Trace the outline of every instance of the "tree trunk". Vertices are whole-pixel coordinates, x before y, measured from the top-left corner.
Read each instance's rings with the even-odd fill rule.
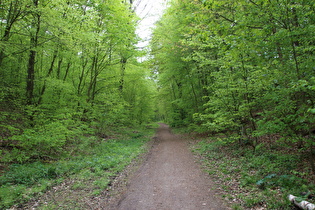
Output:
[[[67,78],[71,65],[71,64],[72,63],[68,62],[67,66],[64,77],[63,76],[63,80],[64,82]]]
[[[311,142],[310,151],[310,155],[309,159],[311,167],[313,174],[315,174],[315,162],[314,164],[315,158],[315,151],[314,147],[313,142]],[[314,141],[314,138],[311,139]]]
[[[126,67],[127,59],[122,57],[121,60],[121,73],[120,84],[119,89],[122,93],[124,86],[124,78]]]
[[[289,194],[288,199],[298,207],[301,209],[308,210],[315,210],[315,205],[306,201],[304,201],[298,202],[296,199],[297,197],[293,195],[290,195]]]
[[[32,50],[30,52],[28,64],[27,79],[26,95],[27,99],[27,104],[29,105],[33,104],[33,100],[34,94],[33,96],[34,89],[35,71],[35,67],[36,51]]]
[[[83,91],[85,76],[86,72],[85,71],[86,66],[87,66],[88,61],[82,54],[82,68],[81,73],[79,77],[79,81],[77,89],[77,94],[80,95],[81,95],[82,89]]]
[[[34,89],[35,73],[36,53],[36,48],[38,44],[38,37],[40,29],[40,23],[41,19],[39,14],[35,11],[33,23],[31,27],[36,29],[36,30],[35,34],[31,34],[30,43],[31,50],[30,51],[28,64],[27,73],[26,95],[27,99],[27,104],[31,106],[34,102],[33,103],[34,93]],[[38,6],[38,0],[34,0],[33,2],[36,9]]]
[[[53,70],[55,61],[57,57],[57,51],[55,51],[51,64],[46,77],[48,78],[51,74]],[[41,104],[42,98],[45,92],[46,88],[46,78],[44,81],[43,87],[42,87],[38,101],[37,105],[38,104]]]
[[[98,59],[96,55],[92,60],[93,60],[91,68],[90,81],[90,83],[88,89],[88,102],[89,102],[93,103],[93,101],[95,97],[95,92],[97,80],[98,73],[97,68],[98,70]]]
[[[9,40],[11,32],[12,27],[14,23],[18,21],[19,18],[22,14],[21,9],[19,6],[19,1],[11,1],[10,4],[8,11],[8,14],[6,18],[6,24],[3,36],[1,37],[1,41],[5,43],[6,42]],[[5,47],[1,47],[0,50],[0,67],[5,56]]]
[[[63,58],[60,58],[58,62],[58,64],[56,76],[59,81],[60,78],[61,67],[63,60]]]

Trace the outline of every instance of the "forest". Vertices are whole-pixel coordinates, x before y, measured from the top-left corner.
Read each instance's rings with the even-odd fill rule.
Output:
[[[94,171],[94,175],[101,176],[100,172],[112,168],[114,173],[138,153],[145,140],[142,130],[146,123],[154,120],[155,112],[154,104],[156,92],[156,84],[150,77],[149,65],[137,59],[146,53],[136,48],[139,38],[135,32],[138,20],[129,1],[104,0],[0,0],[0,154],[1,158],[0,177],[0,209],[8,208],[14,204],[26,201],[31,197],[57,184],[49,180],[63,177],[79,172]],[[103,175],[104,183],[92,191],[95,195],[108,184],[107,178],[114,175]],[[121,139],[135,140],[130,143]]]
[[[222,164],[218,167],[228,181],[235,178],[225,176],[247,168],[247,174],[242,174],[241,178],[243,185],[257,185],[265,189],[266,184],[270,194],[260,197],[260,192],[253,194],[252,189],[242,198],[248,207],[253,207],[260,202],[266,204],[267,197],[278,197],[276,192],[271,192],[277,188],[291,188],[284,193],[308,191],[314,183],[315,163],[315,73],[314,62],[315,38],[315,4],[311,0],[239,0],[235,1],[225,0],[184,0],[180,1],[172,1],[161,20],[156,25],[151,43],[152,67],[158,77],[158,96],[160,114],[174,127],[185,127],[188,131],[208,134],[213,140],[202,140],[198,149],[212,165]],[[286,209],[284,203],[273,206],[269,203],[268,209]],[[308,177],[308,184],[298,182],[297,177]],[[295,185],[279,183],[287,179],[295,180]],[[223,155],[224,151],[230,151],[227,156]],[[294,189],[299,184],[300,189]],[[304,169],[296,171],[299,167]]]
[[[109,170],[108,178],[125,166],[142,151],[142,146],[148,142],[155,122],[162,121],[187,133],[202,134],[208,136],[221,136],[211,143],[206,140],[200,143],[198,151],[208,153],[214,144],[230,149],[237,147],[237,151],[257,157],[268,149],[271,159],[283,160],[288,167],[303,162],[303,173],[289,168],[289,173],[302,178],[308,177],[314,184],[315,162],[315,5],[312,0],[170,0],[167,9],[154,28],[149,50],[140,49],[136,46],[140,39],[136,32],[139,19],[133,9],[138,1],[100,0],[0,0],[0,208],[6,208],[23,202],[62,181],[61,177],[82,173],[80,179],[87,181],[83,174],[88,172],[99,178],[97,171]],[[271,170],[260,174],[261,183],[268,183],[261,177],[274,174]],[[93,194],[98,194],[107,187],[106,183],[102,188],[93,189]],[[280,149],[289,156],[285,158],[276,152]],[[42,182],[40,187],[33,187],[36,182]],[[304,190],[308,190],[307,184],[301,184]]]
[[[135,46],[138,40],[135,30],[137,20],[128,3],[116,1],[24,1],[1,1],[1,46],[0,50],[1,80],[1,125],[2,147],[10,146],[10,152],[4,151],[4,161],[12,161],[23,162],[35,159],[44,159],[58,155],[62,148],[80,135],[91,132],[101,136],[106,136],[106,127],[129,126],[146,122],[153,117],[155,83],[149,79],[149,74],[144,63],[138,63],[137,58],[143,54]]]
[[[227,1],[199,1],[178,1],[170,7],[155,29],[152,44],[153,66],[159,77],[159,100],[161,104],[161,112],[165,116],[172,126],[187,126],[192,130],[200,132],[228,132],[235,136],[232,140],[250,144],[254,151],[260,144],[261,137],[279,135],[285,144],[292,145],[309,152],[311,169],[315,172],[314,140],[315,100],[314,35],[315,5],[310,1],[267,1],[261,0]]]

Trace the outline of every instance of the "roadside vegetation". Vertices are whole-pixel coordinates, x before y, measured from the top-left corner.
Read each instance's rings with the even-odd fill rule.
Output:
[[[151,43],[152,62],[156,68],[159,85],[159,108],[161,116],[173,127],[184,127],[189,131],[209,134],[209,138],[200,142],[195,150],[200,152],[209,168],[211,174],[217,174],[228,185],[222,184],[222,192],[229,192],[231,182],[237,186],[235,194],[231,195],[226,194],[228,200],[240,201],[240,208],[266,207],[268,209],[276,209],[289,208],[287,196],[291,194],[313,201],[315,178],[315,94],[314,47],[315,6],[312,0],[279,0],[275,1],[255,0],[244,1],[220,0],[172,0],[154,31]],[[219,134],[223,134],[218,138],[211,138]]]
[[[296,155],[297,151],[295,151],[286,145],[275,140],[266,142],[254,151],[249,145],[238,143],[225,136],[213,137],[201,137],[195,136],[188,136],[193,139],[192,149],[200,158],[205,171],[216,180],[219,191],[225,200],[235,209],[295,209],[293,205],[288,199],[288,195],[292,194],[299,197],[300,201],[305,200],[315,204],[315,185],[314,181],[315,176],[312,173],[308,162],[307,153],[300,153],[300,155]]]
[[[155,130],[151,127],[150,129],[144,128],[135,130],[129,128],[119,129],[113,132],[111,137],[105,139],[94,136],[84,137],[77,141],[75,145],[71,145],[72,149],[71,153],[57,160],[38,161],[20,164],[16,163],[8,165],[6,169],[2,171],[2,175],[0,178],[0,209],[4,209],[12,207],[20,207],[29,202],[37,207],[41,209],[72,208],[85,208],[89,206],[88,198],[93,196],[96,197],[109,190],[111,183],[118,174],[137,157],[145,151],[145,145],[151,138]],[[54,197],[43,201],[36,201],[39,196],[43,196],[48,191],[54,191]],[[68,188],[71,188],[72,194],[63,191]],[[56,191],[60,188],[62,190]]]
[[[5,208],[25,202],[59,185],[71,184],[72,189],[81,189],[84,182],[90,187],[91,194],[98,195],[111,183],[110,179],[142,151],[142,146],[150,136],[143,128],[147,123],[161,120],[173,127],[185,127],[190,131],[201,133],[223,133],[224,137],[201,140],[196,148],[209,164],[216,166],[216,173],[227,181],[234,180],[242,190],[226,198],[240,201],[240,207],[249,208],[259,205],[274,208],[288,205],[286,199],[288,192],[311,200],[314,194],[315,152],[315,5],[313,0],[279,0],[275,1],[255,0],[170,0],[164,16],[156,23],[148,52],[135,47],[140,39],[135,33],[139,20],[134,10],[139,1],[95,0],[91,1],[71,0],[42,1],[37,0],[2,0],[0,7],[0,208]],[[147,60],[140,62],[139,58],[144,56]]]
[[[146,62],[139,62],[137,58],[143,56],[144,52],[134,46],[140,41],[135,32],[138,19],[131,5],[132,1],[100,0],[91,1],[71,0],[44,1],[34,0],[5,0],[0,2],[0,149],[0,209],[17,206],[61,185],[76,189],[87,188],[90,194],[95,196],[101,193],[110,185],[112,178],[142,152],[144,143],[152,136],[152,129],[144,129],[148,122],[154,122],[156,86],[150,75],[150,70]],[[56,203],[48,203],[48,209]],[[72,203],[80,203],[75,199]]]

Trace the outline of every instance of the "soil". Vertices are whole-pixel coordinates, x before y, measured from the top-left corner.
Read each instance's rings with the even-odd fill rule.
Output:
[[[161,124],[157,132],[155,139],[155,143],[150,152],[147,158],[137,172],[134,173],[125,192],[121,193],[116,201],[106,208],[108,209],[127,210],[171,210],[175,209],[188,210],[199,210],[203,209],[212,210],[220,210],[229,209],[219,197],[217,197],[219,193],[216,189],[214,182],[205,174],[194,160],[194,156],[189,150],[187,140],[182,139],[178,136],[171,133],[170,129],[166,124]]]

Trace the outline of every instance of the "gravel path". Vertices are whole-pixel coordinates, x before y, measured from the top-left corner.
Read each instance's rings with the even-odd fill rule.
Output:
[[[187,142],[170,132],[170,128],[166,124],[161,124],[157,132],[156,138],[157,144],[153,147],[149,157],[131,180],[127,190],[122,196],[122,198],[116,206],[116,209],[123,210],[199,210],[204,209],[211,210],[221,210],[228,209],[220,199],[215,196],[214,185],[206,174],[202,172],[198,164],[194,162],[194,158],[187,146]]]

